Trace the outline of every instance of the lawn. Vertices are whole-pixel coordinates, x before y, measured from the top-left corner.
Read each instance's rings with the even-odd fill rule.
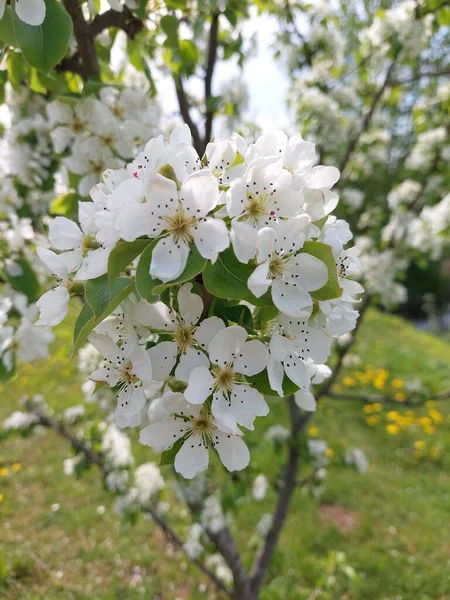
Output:
[[[450,600],[450,544],[448,534],[450,519],[450,417],[450,402],[428,403],[421,408],[365,406],[360,401],[325,399],[309,426],[308,436],[326,440],[330,450],[326,488],[316,495],[298,489],[263,595],[264,600],[360,599],[371,600]],[[115,497],[104,490],[98,472],[93,468],[80,479],[63,475],[62,460],[72,455],[66,443],[50,431],[26,438],[15,438],[0,446],[0,522],[2,543],[0,547],[0,597],[10,600],[105,600],[145,598],[165,600],[215,598],[214,591],[194,568],[166,542],[150,521],[141,517],[136,524],[120,519],[113,510]],[[429,394],[450,387],[450,345],[430,335],[419,332],[398,318],[371,311],[362,327],[360,340],[338,385],[342,393],[369,392],[396,394],[400,402],[407,389],[419,379]],[[22,395],[41,393],[56,411],[81,401],[76,363],[69,361],[70,327],[59,327],[54,357],[48,362],[20,366],[14,379],[0,390],[0,419],[19,407]],[[283,452],[274,453],[272,444],[262,436],[272,424],[285,421],[285,407],[281,401],[274,401],[268,418],[257,421],[256,431],[248,435],[252,453],[252,477],[263,471],[275,479],[283,461]],[[270,491],[262,502],[241,501],[232,526],[247,565],[251,563],[255,542],[251,531],[264,513],[270,512],[276,494]],[[343,455],[351,447],[361,448],[369,459],[369,470],[365,475],[344,464]],[[167,516],[176,529],[183,533],[182,509],[179,505]],[[141,462],[154,458],[147,448],[139,447],[136,454]],[[222,488],[230,493],[230,482],[225,481]]]

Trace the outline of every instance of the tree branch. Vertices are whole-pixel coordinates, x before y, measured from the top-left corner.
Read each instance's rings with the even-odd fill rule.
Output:
[[[91,33],[94,37],[101,33],[102,31],[111,27],[119,28],[125,32],[130,39],[132,39],[144,28],[144,24],[140,19],[133,15],[129,9],[124,5],[122,13],[111,9],[101,14],[96,15],[89,27]]]
[[[396,64],[396,60],[394,59],[387,70],[385,77],[381,86],[373,97],[370,107],[363,119],[359,130],[355,136],[350,140],[345,153],[339,165],[339,169],[342,173],[345,169],[352,155],[356,148],[362,134],[366,132],[369,126],[376,109],[389,83],[391,75]]]
[[[89,463],[94,464],[99,467],[103,474],[108,474],[110,470],[106,464],[102,454],[95,452],[80,439],[78,438],[61,423],[47,415],[31,402],[27,401],[25,405],[28,411],[37,417],[39,424],[55,431],[62,437],[69,442],[72,447],[83,455]],[[168,524],[167,522],[162,519],[153,507],[148,507],[142,510],[151,516],[154,521],[165,534],[167,538],[182,550],[188,557],[215,585],[219,589],[231,597],[231,592],[219,578],[207,567],[199,560],[191,557],[187,554],[182,540]]]
[[[95,77],[99,78],[100,74],[95,45],[94,36],[87,22],[85,21],[79,0],[63,0],[63,3],[72,20],[74,33],[78,47],[78,51],[81,61],[81,75],[85,80],[91,77]]]
[[[285,466],[283,478],[272,520],[272,524],[260,551],[256,557],[252,571],[251,580],[252,590],[255,598],[258,598],[258,593],[278,542],[286,518],[293,493],[297,485],[297,473],[300,459],[299,440],[299,436],[309,420],[311,413],[301,413],[294,400],[294,396],[289,396],[288,403],[291,425],[291,435],[290,444],[287,461]]]
[[[212,17],[209,33],[208,54],[207,66],[204,83],[205,90],[204,94],[204,98],[206,109],[206,114],[204,138],[203,143],[204,149],[206,149],[206,145],[210,142],[212,133],[212,126],[215,110],[211,105],[212,97],[212,81],[217,55],[218,42],[219,22],[219,13],[214,13]]]
[[[186,94],[181,76],[173,73],[173,77],[179,106],[181,115],[184,121],[190,128],[195,148],[200,156],[202,153],[202,144],[198,128],[192,119],[190,113],[190,105]]]
[[[400,80],[393,80],[389,83],[389,87],[390,86],[402,85],[418,81],[423,78],[429,77],[431,78],[443,76],[450,76],[450,70],[448,67],[447,69],[437,70],[439,71],[422,72],[408,78]]]

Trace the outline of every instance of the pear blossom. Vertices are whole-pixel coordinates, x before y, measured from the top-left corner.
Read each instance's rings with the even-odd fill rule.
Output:
[[[117,427],[122,428],[139,425],[141,412],[147,402],[143,388],[143,382],[152,380],[152,365],[149,357],[143,348],[137,346],[128,357],[108,336],[92,333],[89,338],[90,343],[101,353],[105,360],[104,365],[92,373],[91,380],[105,383],[110,387],[117,387],[118,391],[117,397],[116,420]]]
[[[198,295],[191,293],[192,283],[187,283],[180,287],[177,295],[178,311],[170,308],[162,302],[150,304],[142,300],[136,309],[136,318],[143,324],[161,332],[170,332],[174,341],[162,341],[147,350],[152,362],[154,379],[164,381],[169,375],[176,364],[175,376],[180,380],[187,382],[192,371],[196,368],[202,366],[209,366],[209,361],[204,350],[216,334],[226,326],[220,318],[214,316],[203,320],[197,325],[204,309],[202,298]]]
[[[246,330],[240,326],[229,326],[215,335],[208,347],[208,353],[213,367],[198,367],[193,370],[189,378],[188,386],[184,392],[186,400],[193,404],[202,404],[212,395],[211,411],[214,417],[234,433],[239,433],[238,423],[252,430],[254,421],[257,416],[264,416],[268,414],[269,408],[262,395],[250,385],[240,380],[242,375],[253,376],[264,370],[268,361],[268,349],[261,341],[257,340],[246,341],[248,336]]]
[[[221,461],[229,471],[236,471],[244,469],[248,465],[250,457],[248,449],[241,436],[230,431],[214,418],[200,405],[195,405],[188,403],[182,393],[167,392],[163,397],[165,407],[170,416],[141,430],[139,441],[143,444],[159,450],[168,448],[181,439],[183,443],[176,455],[174,464],[175,470],[186,478],[191,479],[198,473],[206,469],[209,461],[208,449],[211,445],[217,452]]]
[[[150,275],[165,282],[175,279],[184,271],[190,251],[190,246],[193,242],[201,255],[214,263],[219,253],[229,247],[229,237],[224,221],[207,216],[217,205],[219,198],[217,179],[207,170],[199,170],[188,176],[182,184],[179,193],[175,182],[159,174],[150,173],[146,191],[139,189],[131,200],[123,204],[116,217],[116,227],[121,237],[127,241],[132,241],[143,234],[153,238],[162,236],[154,248],[150,268]],[[145,194],[146,202],[143,202]]]
[[[262,228],[258,233],[257,244],[258,260],[259,264],[248,279],[248,286],[251,292],[258,298],[265,294],[270,287],[273,302],[278,309],[285,314],[295,317],[305,316],[310,314],[312,307],[312,299],[309,292],[317,290],[324,286],[328,280],[328,271],[326,265],[319,259],[305,252],[299,252],[305,240],[304,231],[309,223],[309,218],[305,215],[279,223],[277,230],[269,227]]]
[[[283,380],[285,375],[300,388],[307,390],[310,384],[311,376],[311,370],[308,363],[308,358],[317,363],[324,363],[330,354],[331,346],[330,339],[323,331],[309,326],[306,318],[298,319],[292,318],[285,315],[280,315],[275,329],[272,334],[269,345],[270,349],[270,356],[267,368],[271,388],[283,397]]]

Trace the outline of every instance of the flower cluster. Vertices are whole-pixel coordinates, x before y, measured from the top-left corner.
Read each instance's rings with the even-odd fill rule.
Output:
[[[91,202],[79,202],[79,224],[59,216],[49,226],[49,245],[54,249],[38,248],[39,257],[60,282],[38,301],[41,325],[58,325],[67,314],[69,299],[85,283],[86,304],[75,327],[76,345],[88,339],[104,358],[104,363],[91,374],[91,379],[112,388],[117,394],[116,423],[119,428],[140,426],[150,387],[160,392],[147,413],[152,423],[141,430],[140,442],[163,452],[163,463],[173,462],[176,470],[188,479],[207,468],[212,447],[228,470],[242,470],[249,462],[249,451],[243,439],[243,429],[253,429],[255,419],[270,412],[265,396],[295,393],[299,405],[309,411],[315,408],[310,383],[321,381],[329,371],[324,365],[330,353],[331,338],[353,330],[358,314],[354,306],[363,287],[347,277],[358,272],[357,252],[343,248],[352,237],[348,224],[330,214],[337,204],[338,196],[331,189],[340,176],[336,168],[316,165],[315,146],[298,135],[289,138],[279,130],[264,135],[251,145],[238,135],[210,142],[201,158],[192,145],[190,132],[186,125],[176,127],[167,143],[162,136],[151,139],[134,161],[120,169],[104,171],[103,182],[91,188]]]

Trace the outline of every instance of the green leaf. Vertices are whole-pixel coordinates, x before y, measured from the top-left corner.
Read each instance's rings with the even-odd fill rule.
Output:
[[[224,14],[227,19],[232,26],[234,28],[237,24],[237,16],[236,12],[232,8],[228,6],[224,11]]]
[[[137,239],[132,242],[120,241],[113,249],[108,260],[108,272],[110,284],[111,286],[119,274],[151,243],[148,239]]]
[[[6,43],[6,45],[10,46],[17,47],[18,45],[14,31],[12,21],[12,12],[10,6],[6,6],[4,14],[0,22],[0,39]]]
[[[76,216],[78,212],[78,202],[80,198],[77,193],[71,192],[62,195],[58,197],[51,203],[49,211],[51,215],[62,215],[68,217]]]
[[[20,90],[20,87],[23,82],[27,82],[29,77],[29,68],[24,59],[22,55],[19,52],[11,51],[8,54],[6,63],[7,65],[8,77],[11,84],[16,91]]]
[[[100,315],[107,309],[110,298],[110,290],[109,286],[108,275],[104,274],[98,278],[87,280],[85,286],[85,290],[86,300],[96,316]]]
[[[209,316],[216,316],[226,321],[234,323],[245,327],[248,329],[253,329],[253,320],[251,312],[247,305],[240,305],[230,306],[229,301],[226,301],[218,299],[214,299],[211,305]]]
[[[118,278],[110,289],[109,298],[109,303],[104,311],[97,317],[88,303],[85,304],[75,324],[74,331],[74,344],[72,352],[72,357],[86,341],[89,335],[95,327],[99,324],[125,300],[134,289],[134,281],[128,278]]]
[[[161,26],[167,37],[167,41],[169,45],[174,48],[178,46],[178,30],[179,22],[177,18],[171,15],[166,15],[161,18]]]
[[[173,465],[177,454],[181,448],[186,438],[182,437],[177,440],[169,449],[162,452],[160,458],[159,466],[169,465]]]
[[[34,271],[28,262],[25,258],[20,258],[15,260],[13,266],[16,267],[16,266],[20,267],[21,274],[17,275],[13,275],[9,269],[5,268],[3,273],[5,277],[14,289],[26,295],[28,299],[32,301],[36,300],[40,293],[40,288],[38,280]]]
[[[247,376],[246,379],[253,384],[254,387],[261,393],[266,396],[274,396],[279,397],[278,393],[271,389],[269,380],[267,370],[266,370],[254,376]],[[285,375],[283,381],[283,391],[286,396],[293,394],[299,390],[299,387],[297,386]]]
[[[15,36],[25,59],[29,65],[46,74],[63,59],[67,51],[72,31],[72,21],[68,13],[57,0],[45,0],[46,6],[46,14],[43,23],[38,26],[33,26],[23,23],[13,11],[12,18]]]
[[[0,357],[0,382],[3,383],[7,382],[10,379],[15,375],[16,371],[16,364],[15,357],[14,355],[12,369],[8,370],[2,360],[2,357]]]
[[[343,294],[343,289],[339,285],[335,258],[334,258],[331,246],[318,241],[307,241],[304,244],[300,252],[308,253],[322,261],[326,266],[328,270],[328,281],[323,287],[316,291],[310,292],[310,294],[313,299],[322,301],[334,299],[339,297]]]
[[[192,244],[185,269],[179,277],[167,283],[162,283],[160,280],[152,278],[149,273],[153,250],[159,240],[155,240],[143,252],[136,270],[136,288],[139,294],[145,299],[150,302],[155,302],[158,296],[162,294],[166,289],[192,280],[197,275],[202,272],[208,262],[200,255],[196,247]]]
[[[213,264],[208,264],[203,272],[203,282],[208,292],[214,296],[220,298],[244,300],[256,306],[272,306],[271,297],[267,294],[257,299],[248,288],[247,283],[249,277],[253,271],[254,267],[239,262],[231,248],[230,248],[219,254],[217,261]]]

